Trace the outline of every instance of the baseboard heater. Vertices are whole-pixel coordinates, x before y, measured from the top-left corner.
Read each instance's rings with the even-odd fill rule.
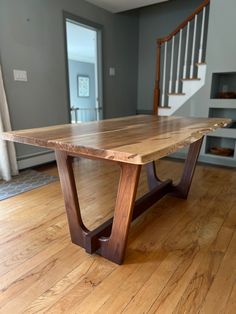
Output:
[[[55,155],[53,151],[45,151],[47,152],[42,152],[26,155],[21,156],[17,158],[18,167],[20,170],[28,168],[50,162],[55,161]]]

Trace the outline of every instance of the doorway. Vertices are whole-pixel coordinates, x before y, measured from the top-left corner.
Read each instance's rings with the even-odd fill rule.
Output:
[[[102,45],[102,39],[101,28],[92,26],[84,23],[80,23],[78,19],[65,18],[66,34],[67,66],[68,72],[68,77],[70,121],[72,123],[76,123],[99,120],[103,118],[102,93],[102,61],[101,57],[102,53],[101,49]]]

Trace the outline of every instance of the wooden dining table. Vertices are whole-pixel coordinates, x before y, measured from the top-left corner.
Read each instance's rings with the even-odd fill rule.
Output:
[[[1,139],[52,149],[54,149],[58,168],[61,186],[63,192],[69,227],[72,242],[82,247],[90,254],[97,252],[105,258],[119,264],[123,263],[127,244],[127,240],[131,222],[167,194],[180,198],[187,198],[203,139],[204,135],[218,128],[226,126],[231,123],[231,119],[217,118],[189,118],[173,116],[167,117],[160,117],[153,115],[138,115],[127,117],[75,124],[69,124],[1,133]],[[74,155],[91,159],[108,161],[120,166],[121,172],[113,218],[109,219],[94,230],[88,230],[82,220],[75,180],[72,164]],[[189,145],[189,149],[185,162],[183,173],[178,184],[174,184],[170,178],[162,182],[156,174],[155,161]],[[141,169],[144,164],[146,168],[149,191],[136,201],[136,193]]]

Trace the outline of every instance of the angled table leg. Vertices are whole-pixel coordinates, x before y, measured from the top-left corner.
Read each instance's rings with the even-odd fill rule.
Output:
[[[177,197],[185,199],[187,198],[192,181],[196,166],[196,165],[202,144],[203,138],[202,138],[197,141],[193,143],[190,145],[188,154],[186,159],[182,176],[180,182],[176,185],[172,185],[172,187],[169,192],[171,195]],[[147,164],[146,167],[147,177],[149,189],[151,190],[163,183],[158,177],[156,173],[155,163],[154,161],[152,162]]]
[[[128,233],[132,217],[134,205],[137,189],[140,173],[141,165],[137,165],[129,164],[123,163],[125,164],[121,164],[121,173],[117,196],[112,227],[111,234],[109,238],[99,238],[100,248],[99,253],[104,257],[118,264],[122,264],[125,255],[125,251],[127,243]]]
[[[170,182],[170,179],[163,181],[161,181],[157,175],[156,171],[155,162],[156,161],[153,161],[145,165],[147,177],[148,185],[150,191],[151,191],[157,187],[169,182]]]
[[[95,229],[91,231],[84,226],[81,215],[74,176],[72,165],[72,157],[65,152],[61,151],[56,151],[56,156],[61,184],[62,190],[64,197],[70,231],[72,242],[86,249],[87,253],[92,253],[97,252],[104,257],[118,264],[122,264],[124,259],[127,244],[128,234],[131,222],[165,195],[170,194],[177,197],[183,198],[187,198],[188,193],[190,188],[202,142],[202,138],[190,145],[189,152],[186,160],[182,177],[178,185],[174,185],[170,179],[163,182],[156,175],[155,163],[152,162],[146,165],[149,187],[150,191],[141,197],[139,200],[135,200],[141,169],[142,165],[124,163],[120,163],[121,168],[121,172],[114,214],[114,218],[110,219]]]
[[[133,210],[141,168],[141,165],[135,165],[123,163],[121,165],[121,172],[113,220],[107,222],[108,227],[108,231],[102,226],[101,232],[99,232],[99,226],[95,234],[99,245],[97,251],[104,257],[116,263],[121,264],[124,258],[130,224],[133,216]],[[94,239],[92,236],[94,232],[87,229],[83,223],[81,215],[72,165],[72,157],[65,152],[57,150],[56,152],[56,157],[62,190],[64,198],[71,238],[72,242],[86,249],[86,251],[91,253],[96,250],[91,250]],[[111,235],[109,231],[111,224]]]
[[[72,157],[68,156],[66,152],[57,150],[55,152],[58,169],[61,184],[62,192],[64,197],[65,207],[67,212],[67,216],[72,243],[85,247],[85,237],[88,232],[87,228],[84,226],[81,215],[76,186],[74,176],[72,165]]]
[[[188,154],[186,159],[182,176],[180,181],[177,185],[173,186],[173,190],[171,194],[172,195],[180,198],[187,199],[188,194],[190,189],[197,162],[201,148],[203,140],[203,136],[202,138],[195,142],[190,145]]]
[[[148,186],[150,191],[151,190],[155,188],[155,187],[161,183],[161,181],[157,176],[155,165],[155,161],[153,161],[145,165],[147,176]]]

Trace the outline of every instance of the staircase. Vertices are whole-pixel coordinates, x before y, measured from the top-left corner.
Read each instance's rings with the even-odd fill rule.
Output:
[[[207,30],[210,0],[205,0],[195,11],[172,32],[168,36],[157,39],[157,55],[156,76],[154,92],[154,104],[153,108],[154,114],[157,114],[161,116],[168,116],[173,114],[189,99],[205,84],[206,70],[205,56],[206,50]]]

